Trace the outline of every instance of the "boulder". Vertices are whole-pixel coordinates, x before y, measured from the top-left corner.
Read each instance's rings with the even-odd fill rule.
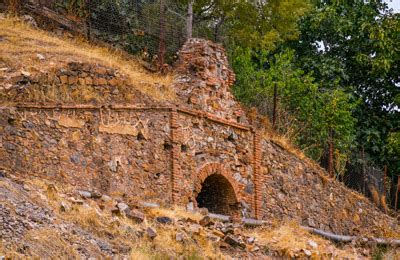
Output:
[[[204,216],[199,222],[200,225],[205,226],[210,226],[214,224],[214,223],[209,216]]]
[[[85,199],[91,198],[91,193],[88,191],[79,190],[78,193],[82,198],[87,198]]]
[[[146,232],[147,236],[151,239],[155,239],[153,238],[157,237],[158,234],[157,233],[153,228],[149,227],[146,229]]]
[[[126,204],[122,202],[121,202],[117,204],[117,208],[119,209],[121,213],[123,212],[125,213],[129,211],[129,206]]]
[[[246,245],[237,238],[231,235],[227,235],[226,237],[225,235],[224,241],[231,246],[235,248],[239,248],[244,249],[246,248]]]
[[[156,221],[161,224],[166,224],[168,225],[173,223],[173,220],[171,218],[164,216],[160,217],[158,217],[157,216]]]
[[[184,239],[184,234],[182,232],[178,232],[177,234],[176,232],[175,238],[177,242],[182,242]]]
[[[136,210],[130,210],[126,212],[126,217],[131,220],[138,224],[142,223],[145,219],[145,215],[141,212]]]

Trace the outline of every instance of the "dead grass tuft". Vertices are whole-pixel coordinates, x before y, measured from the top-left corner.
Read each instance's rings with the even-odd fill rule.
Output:
[[[18,252],[16,251],[18,250],[16,246],[14,245],[15,246],[6,247],[0,239],[0,256],[4,256],[6,260],[7,259],[23,259],[24,256]]]
[[[380,204],[383,211],[387,214],[389,212],[389,208],[386,201],[386,196],[384,195],[383,194],[380,198]]]
[[[368,185],[369,191],[370,191],[372,200],[376,206],[380,207],[380,197],[378,192],[376,188],[372,185]]]

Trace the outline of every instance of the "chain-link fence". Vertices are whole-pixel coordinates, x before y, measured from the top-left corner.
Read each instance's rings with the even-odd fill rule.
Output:
[[[197,37],[206,38],[219,42],[224,42],[221,31],[224,30],[223,20],[213,20],[191,19],[189,4],[174,0],[6,0],[0,3],[0,10],[16,13],[22,13],[27,12],[35,17],[40,25],[60,27],[84,35],[90,40],[104,42],[132,54],[139,55],[149,69],[160,70],[167,63],[171,64],[177,57],[176,53],[186,40],[188,32],[188,19],[190,19],[190,35]],[[339,174],[339,178],[349,187],[375,200],[384,196],[395,209],[398,194],[397,177],[390,178],[386,177],[384,168],[374,165],[363,157],[351,159],[351,164],[346,165],[345,174]],[[281,128],[287,132],[294,119],[278,106],[278,115],[276,119],[277,131]],[[275,124],[275,113],[274,100],[271,96],[269,102],[262,102],[266,106],[260,108],[265,114],[269,114]]]
[[[122,48],[130,53],[139,54],[149,62],[159,60],[161,54],[165,57],[165,62],[172,62],[175,54],[180,48],[186,39],[185,30],[186,19],[184,14],[176,12],[172,1],[148,1],[145,3],[141,1],[117,1],[91,0],[88,4],[88,25],[91,36],[102,40]]]
[[[351,163],[347,164],[345,174],[341,178],[341,179],[345,185],[363,194],[371,199],[376,204],[382,208],[386,208],[390,207],[396,210],[399,208],[399,186],[400,178],[396,175],[388,175],[386,166],[379,167],[369,160],[366,159],[354,158]]]
[[[187,21],[187,6],[177,1],[167,0],[56,0],[6,0],[5,9],[11,12],[22,13],[27,10],[38,19],[40,25],[52,23],[69,30],[84,34],[91,40],[98,40],[122,49],[132,54],[140,55],[142,59],[158,69],[166,63],[172,63],[176,57],[176,52],[181,48],[187,37],[186,27]]]

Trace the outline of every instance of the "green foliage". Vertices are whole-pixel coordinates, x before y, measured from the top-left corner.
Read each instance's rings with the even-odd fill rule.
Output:
[[[296,50],[298,55],[296,63],[305,71],[314,75],[316,81],[330,89],[338,88],[352,95],[349,101],[355,106],[353,115],[357,120],[357,141],[358,149],[365,150],[366,156],[379,165],[388,164],[390,173],[400,172],[400,168],[392,163],[394,159],[393,154],[389,154],[388,136],[399,124],[398,102],[400,78],[400,71],[397,66],[400,62],[400,16],[389,12],[385,3],[381,0],[361,1],[345,1],[334,0],[330,1],[321,1],[315,10],[302,19],[300,25],[301,33],[299,41],[294,41],[288,44]]]
[[[389,148],[388,153],[392,155],[399,156],[400,154],[400,132],[393,132],[388,135],[388,146]]]
[[[207,34],[216,40],[223,38],[226,46],[238,45],[245,48],[249,47],[266,50],[271,50],[275,49],[277,45],[286,41],[296,39],[299,35],[299,31],[297,27],[297,23],[300,17],[311,10],[312,6],[308,0],[289,0],[283,1],[279,0],[263,1],[229,0],[225,1],[207,0],[195,1],[194,9],[195,19],[195,24],[201,24],[209,30]],[[223,37],[214,34],[221,34],[223,32]]]
[[[322,157],[323,152],[326,148],[329,132],[334,130],[335,136],[335,145],[337,152],[337,158],[341,160],[338,167],[342,170],[349,155],[349,149],[354,139],[354,127],[355,121],[352,115],[353,106],[349,101],[349,95],[339,89],[329,90],[316,83],[313,77],[295,66],[294,60],[294,51],[287,49],[270,57],[266,51],[253,51],[249,49],[237,48],[233,56],[233,66],[237,74],[237,80],[234,90],[236,96],[248,104],[257,106],[262,113],[271,114],[275,86],[277,86],[279,114],[277,130],[286,135],[300,146],[308,155],[317,160]]]
[[[389,133],[387,142],[388,144],[388,154],[390,159],[389,164],[391,164],[393,169],[400,169],[400,133],[398,130],[397,132],[393,132]],[[399,172],[397,172],[397,175],[399,175]]]

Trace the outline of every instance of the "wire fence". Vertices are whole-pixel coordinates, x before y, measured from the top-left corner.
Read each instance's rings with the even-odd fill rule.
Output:
[[[86,35],[91,40],[98,40],[110,44],[115,47],[123,49],[129,53],[141,56],[143,60],[154,66],[154,69],[158,69],[166,63],[172,64],[177,57],[176,53],[186,41],[187,35],[186,29],[187,17],[187,11],[184,5],[178,1],[170,0],[48,0],[6,0],[4,8],[13,13],[23,13],[28,5],[35,15],[39,15],[38,20],[45,24],[50,21],[44,21],[43,16],[47,16],[48,20],[53,20],[63,27],[68,27],[62,23],[66,19],[72,20],[68,24],[74,24],[74,28],[69,27],[68,30],[75,30]],[[57,15],[63,15],[63,19],[58,19]]]
[[[87,19],[91,36],[102,40],[122,48],[128,52],[140,55],[149,62],[154,62],[159,59],[161,54],[165,56],[165,62],[169,63],[173,62],[176,53],[186,40],[185,29],[186,20],[185,15],[174,11],[174,1],[153,1],[148,1],[144,3],[140,1],[117,1],[91,0],[88,5],[89,14]]]
[[[388,175],[386,166],[380,167],[366,159],[355,158],[346,167],[345,174],[341,176],[340,180],[348,187],[361,193],[370,198],[376,204],[382,208],[390,207],[396,210],[399,208],[400,177],[395,175]]]
[[[0,10],[17,13],[24,13],[24,7],[29,5],[36,10],[34,14],[45,17],[37,17],[43,24],[47,24],[50,20],[59,26],[85,34],[91,40],[99,40],[126,51],[132,54],[139,55],[149,69],[160,70],[164,65],[173,63],[178,58],[176,54],[186,40],[188,32],[187,24],[189,15],[187,5],[183,5],[180,1],[168,0],[6,0],[0,3]],[[339,179],[347,186],[367,196],[372,198],[377,194],[388,199],[392,207],[396,208],[400,201],[397,197],[399,192],[398,181],[394,176],[392,179],[386,178],[385,169],[376,166],[363,158],[354,158],[351,164],[346,165],[345,173],[340,175]],[[190,34],[194,37],[206,38],[220,42],[225,42],[221,38],[223,27],[221,27],[222,21],[197,21],[193,21]],[[275,123],[285,130],[290,129],[293,118],[285,114],[285,111],[280,111]],[[272,99],[267,102],[261,102],[267,106],[260,108],[272,118],[276,117],[272,113],[274,103]]]

